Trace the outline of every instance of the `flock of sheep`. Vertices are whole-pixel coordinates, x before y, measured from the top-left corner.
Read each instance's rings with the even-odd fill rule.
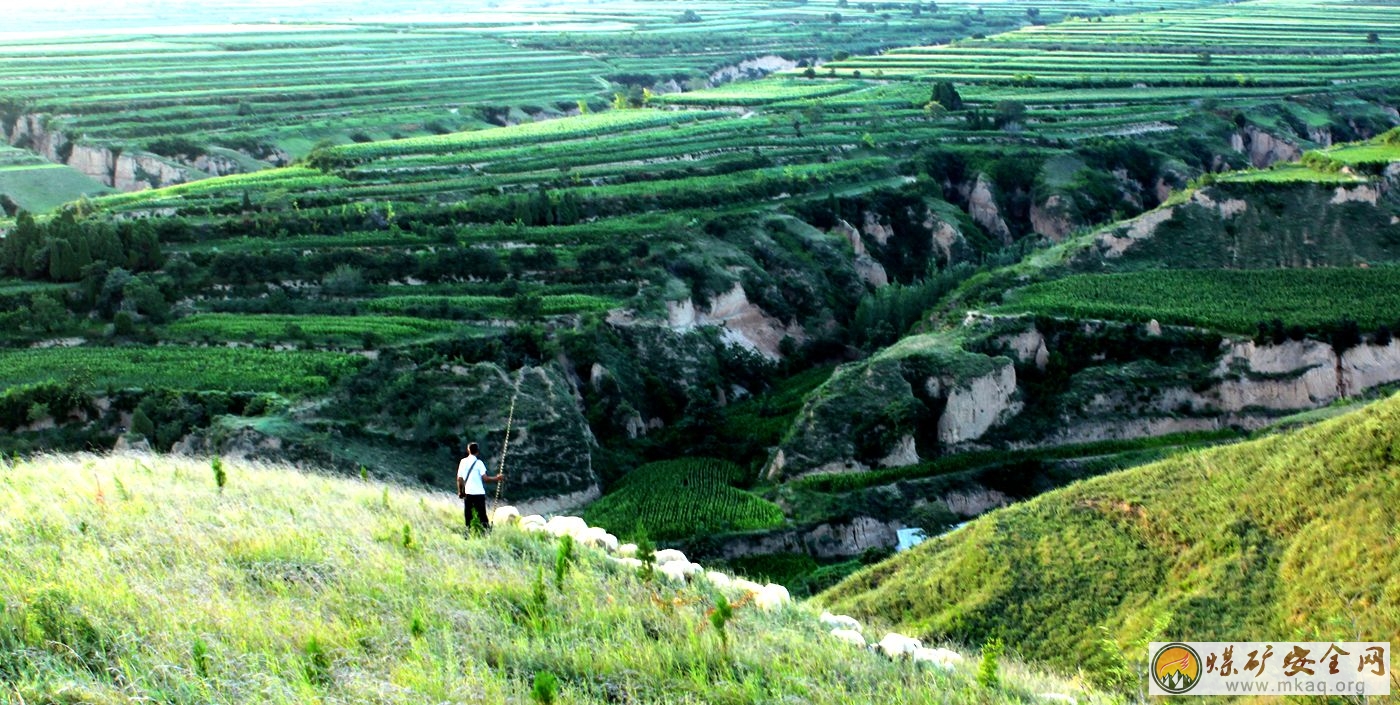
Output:
[[[541,515],[521,516],[514,506],[500,506],[491,515],[492,526],[514,524],[524,531],[546,533],[556,537],[568,535],[580,544],[605,551],[608,561],[639,570],[644,564],[637,556],[638,548],[635,544],[620,544],[616,536],[599,527],[589,527],[583,519],[573,516],[556,516],[547,520]],[[702,576],[717,588],[748,596],[757,607],[765,611],[776,611],[793,602],[788,591],[784,586],[771,583],[764,585],[716,571],[707,571],[700,565],[689,561],[680,550],[664,549],[654,552],[654,566],[657,574],[670,583],[682,584]],[[859,622],[852,617],[824,612],[820,618],[821,623],[833,638],[852,645],[877,651],[892,659],[908,659],[916,663],[927,664],[950,671],[963,660],[963,656],[955,651],[941,648],[927,648],[918,640],[895,632],[887,633],[881,641],[868,645]]]

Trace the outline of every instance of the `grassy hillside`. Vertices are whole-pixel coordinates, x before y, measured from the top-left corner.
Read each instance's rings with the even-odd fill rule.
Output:
[[[850,578],[818,599],[829,607],[856,615],[885,615],[918,635],[977,642],[998,636],[1027,657],[1067,667],[1086,666],[1101,676],[1117,661],[1101,644],[1101,628],[1123,645],[1151,635],[1157,622],[1168,620],[1163,635],[1169,640],[1386,639],[1400,631],[1400,539],[1395,530],[1400,518],[1400,397],[1395,397],[1303,430],[1218,449],[1182,454],[1154,464],[1086,481],[989,515],[963,528]]]
[[[706,615],[717,595],[704,580],[680,588],[643,580],[583,547],[556,583],[556,540],[506,527],[481,540],[463,540],[458,506],[453,498],[266,467],[228,464],[226,489],[218,490],[208,462],[144,456],[45,457],[0,467],[0,681],[0,702],[118,703],[141,699],[170,703],[463,702],[528,702],[536,675],[548,672],[559,679],[558,703],[780,702],[797,698],[810,703],[1027,702],[1046,691],[1079,693],[1070,683],[1004,664],[1002,687],[988,691],[975,683],[971,658],[952,673],[888,661],[829,638],[804,606],[763,613],[751,605],[736,607],[722,641]]]

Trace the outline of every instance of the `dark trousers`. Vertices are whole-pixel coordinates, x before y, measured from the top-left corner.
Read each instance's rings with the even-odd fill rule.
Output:
[[[468,494],[464,501],[464,517],[467,529],[471,530],[475,518],[481,530],[488,530],[490,525],[487,513],[486,496]]]

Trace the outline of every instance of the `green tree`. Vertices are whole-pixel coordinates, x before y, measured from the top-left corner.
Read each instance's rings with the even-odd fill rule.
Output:
[[[362,273],[358,268],[348,264],[340,264],[322,279],[322,285],[326,292],[335,296],[350,296],[358,293],[363,290],[365,283]]]
[[[950,111],[957,111],[962,110],[964,106],[963,101],[954,84],[948,81],[939,81],[934,86],[931,97],[931,100],[940,104]]]
[[[154,424],[144,410],[138,407],[133,414],[129,429],[132,434],[139,435],[149,440],[154,439],[155,435],[155,428]]]
[[[34,294],[31,298],[30,308],[31,314],[30,320],[33,327],[41,332],[50,333],[67,328],[70,321],[70,315],[62,303],[52,296],[47,294]]]
[[[164,321],[169,311],[169,305],[159,288],[151,279],[149,275],[142,275],[129,281],[123,289],[123,306],[127,307],[157,323]]]

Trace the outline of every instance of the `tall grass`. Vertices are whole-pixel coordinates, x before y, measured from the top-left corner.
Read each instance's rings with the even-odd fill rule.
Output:
[[[543,576],[559,554],[553,539],[501,526],[483,540],[463,538],[460,505],[452,497],[227,460],[229,481],[221,493],[211,480],[208,460],[124,456],[57,456],[0,464],[0,666],[0,702],[317,703],[530,702],[546,672],[557,678],[557,703],[809,702],[814,703],[1013,702],[1043,691],[1077,692],[1077,685],[1007,664],[1003,687],[987,693],[975,684],[971,666],[950,674],[887,661],[827,638],[805,607],[767,614],[736,603],[720,637],[706,612],[718,602],[705,582],[677,588],[647,582],[586,547],[573,551],[557,588]]]

